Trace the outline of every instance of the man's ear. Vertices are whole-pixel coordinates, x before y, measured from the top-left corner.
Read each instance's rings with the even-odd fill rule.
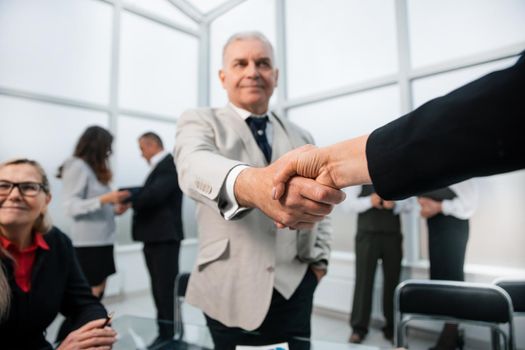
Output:
[[[225,74],[223,70],[224,69],[220,69],[218,73],[219,78],[223,87],[224,89],[225,87]]]
[[[278,85],[279,71],[279,69],[277,68],[275,68],[275,87],[279,86]]]

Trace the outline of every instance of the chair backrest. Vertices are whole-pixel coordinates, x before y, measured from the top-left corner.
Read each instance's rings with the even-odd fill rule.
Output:
[[[499,329],[499,324],[509,324],[509,347],[513,349],[513,332],[512,303],[508,294],[501,288],[495,285],[452,281],[424,280],[408,280],[399,284],[396,289],[395,298],[396,324],[396,340],[397,346],[402,346],[404,325],[411,319],[426,319],[449,320],[465,323],[474,323],[480,325],[484,325]]]
[[[512,301],[513,307],[515,313],[525,313],[525,278],[521,279],[500,278],[494,281],[494,284],[505,290],[509,295]]]
[[[175,339],[182,339],[184,335],[184,329],[182,315],[182,303],[185,296],[188,283],[190,277],[190,273],[184,272],[178,274],[175,281],[175,292],[174,315],[174,319]]]

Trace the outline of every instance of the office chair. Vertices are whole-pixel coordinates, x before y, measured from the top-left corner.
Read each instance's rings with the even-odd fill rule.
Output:
[[[180,340],[184,337],[184,331],[182,315],[182,304],[184,300],[189,279],[191,273],[179,273],[176,278],[175,283],[175,298],[174,309],[174,338]]]
[[[509,295],[512,301],[514,314],[513,313],[513,317],[525,317],[525,278],[520,279],[504,278],[499,278],[495,280],[494,279],[493,284],[505,290]],[[500,349],[500,342],[498,333],[493,331],[492,334],[492,339],[493,349]]]
[[[406,347],[405,334],[407,323],[413,320],[432,320],[449,321],[459,323],[467,323],[488,327],[503,337],[506,349],[515,350],[512,301],[507,293],[501,288],[494,285],[451,281],[431,280],[407,280],[398,285],[395,292],[395,344],[399,347]],[[508,324],[507,335],[500,326]]]

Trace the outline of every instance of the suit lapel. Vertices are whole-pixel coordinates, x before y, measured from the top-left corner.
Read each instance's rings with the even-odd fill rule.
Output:
[[[252,163],[251,166],[263,167],[267,165],[264,155],[258,146],[247,124],[234,110],[227,106],[227,107],[217,110],[217,117],[228,126],[227,130],[232,130],[243,142]]]
[[[286,129],[284,123],[274,113],[270,113],[269,117],[272,124],[273,129],[272,152],[272,163],[276,160],[281,156],[287,152],[294,148],[292,142],[292,137]]]

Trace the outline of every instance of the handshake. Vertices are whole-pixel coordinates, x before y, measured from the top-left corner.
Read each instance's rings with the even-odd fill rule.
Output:
[[[345,198],[345,193],[339,189],[352,185],[370,183],[365,152],[367,136],[362,137],[323,148],[319,148],[312,145],[306,145],[289,152],[265,168],[247,168],[241,172],[235,184],[235,196],[239,204],[245,207],[258,208],[271,218],[279,228],[310,229],[332,211],[334,206],[342,202]]]

